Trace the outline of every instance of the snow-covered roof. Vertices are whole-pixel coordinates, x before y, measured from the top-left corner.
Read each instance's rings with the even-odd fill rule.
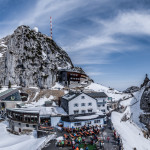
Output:
[[[82,94],[85,94],[96,100],[96,98],[100,98],[109,97],[103,92],[92,92],[88,93],[80,92],[71,92],[67,94],[62,97],[64,99],[68,100],[69,101],[73,99]]]
[[[11,111],[21,113],[28,113],[39,114],[40,109],[39,111],[39,109],[35,109],[23,108],[15,108],[11,109],[8,109],[6,110]]]
[[[69,93],[63,96],[62,98],[65,99],[69,101],[75,98],[81,94],[83,93],[76,93],[72,92],[70,93]]]
[[[109,97],[103,92],[91,92],[89,93],[85,93],[88,95],[93,98],[104,98]]]
[[[11,89],[0,90],[0,99],[2,100],[7,97],[18,91],[18,89],[14,89],[10,88]]]
[[[39,107],[33,107],[21,108],[7,109],[14,112],[25,113],[37,113],[41,116],[46,115],[67,115],[65,111],[64,112],[63,108],[59,107],[46,107],[43,106]]]

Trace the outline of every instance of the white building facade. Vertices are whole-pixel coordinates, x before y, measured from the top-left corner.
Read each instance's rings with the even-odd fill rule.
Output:
[[[86,94],[90,96],[95,99],[96,99],[97,103],[97,108],[98,110],[103,112],[106,113],[107,112],[107,108],[108,96],[103,92],[90,92],[92,93],[88,93]]]
[[[64,116],[61,118],[63,123],[64,127],[70,127],[68,128],[75,127],[80,127],[86,125],[91,125],[89,126],[96,125],[105,125],[106,115],[102,114],[97,114],[98,107],[97,106],[97,99],[94,98],[85,93],[70,93],[62,97],[61,102],[61,107],[67,112],[68,116]]]
[[[97,104],[96,100],[89,96],[83,93],[82,94],[78,96],[70,101],[69,102],[69,106],[68,104],[69,109],[69,113],[68,113],[69,115],[78,114],[94,113],[98,112],[97,111]]]

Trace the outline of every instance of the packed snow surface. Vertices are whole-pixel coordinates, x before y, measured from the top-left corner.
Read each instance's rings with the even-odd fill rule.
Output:
[[[0,125],[0,150],[34,150],[38,148],[45,140],[45,137],[41,138],[37,138],[32,135],[14,135],[8,132],[7,133],[6,126],[7,126],[6,122],[1,122]]]

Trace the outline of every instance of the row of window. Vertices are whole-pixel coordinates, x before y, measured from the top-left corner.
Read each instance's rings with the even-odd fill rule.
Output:
[[[78,76],[78,74],[69,74],[72,76]]]
[[[36,128],[36,125],[32,125],[33,128]],[[26,127],[29,127],[29,124],[26,124]],[[18,125],[21,125],[21,123],[18,123]]]
[[[81,123],[74,123],[74,126],[81,126]],[[94,120],[94,123],[100,123],[100,120]],[[91,121],[88,121],[87,124],[91,124]]]
[[[81,80],[78,78],[72,78],[72,77],[69,79],[74,80]]]
[[[99,107],[103,106],[104,108],[105,104],[101,105],[98,105],[98,107]]]
[[[79,105],[80,104],[76,103],[75,102],[74,107],[78,107]],[[86,103],[81,103],[81,106],[86,106]],[[89,104],[88,102],[88,106],[92,106],[92,105],[91,101]]]
[[[102,100],[97,100],[97,102],[101,102],[105,103],[107,101],[104,99]]]
[[[88,109],[88,111],[87,109],[88,113],[92,113],[94,111],[92,109]],[[74,114],[79,114],[79,110],[74,110]],[[81,110],[82,115],[83,114],[87,112],[85,111],[87,110]]]

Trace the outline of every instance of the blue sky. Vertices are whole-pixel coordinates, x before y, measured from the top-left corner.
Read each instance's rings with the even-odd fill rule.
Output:
[[[0,0],[0,38],[12,33],[20,25],[29,25],[31,28],[38,27],[42,33],[49,35],[49,19],[51,15],[53,19],[53,38],[59,46],[66,50],[75,65],[82,67],[95,82],[121,90],[123,90],[132,85],[135,85],[139,86],[143,81],[145,74],[149,73],[150,59],[150,0],[76,0]]]

